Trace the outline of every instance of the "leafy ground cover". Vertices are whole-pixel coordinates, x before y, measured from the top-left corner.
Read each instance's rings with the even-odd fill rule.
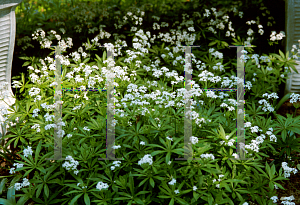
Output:
[[[19,204],[48,204],[52,203],[67,204],[255,204],[278,204],[290,200],[299,203],[298,187],[299,183],[298,177],[300,120],[298,107],[299,95],[282,96],[281,87],[285,82],[289,69],[294,67],[297,47],[292,48],[293,58],[288,58],[275,44],[284,38],[284,33],[267,32],[272,23],[263,19],[273,19],[261,14],[270,14],[263,4],[253,2],[260,14],[261,19],[247,16],[250,5],[243,5],[239,2],[233,7],[198,1],[185,2],[165,0],[165,4],[141,2],[96,2],[84,3],[67,1],[59,7],[57,2],[49,1],[49,5],[45,3],[41,9],[37,3],[26,12],[21,10],[16,13],[18,20],[15,59],[20,58],[29,75],[16,78],[14,92],[17,98],[15,115],[7,115],[7,123],[15,123],[4,137],[8,140],[4,147],[0,189],[1,197],[0,202],[7,204],[15,190]],[[70,161],[48,161],[43,158],[53,156],[54,115],[51,106],[54,102],[54,55],[48,46],[60,44],[64,48],[62,54],[63,85],[78,88],[104,88],[108,63],[105,48],[98,46],[110,44],[127,46],[122,49],[115,49],[116,112],[115,116],[116,138],[114,147],[117,159],[123,157],[122,161],[96,161],[96,157],[105,157],[106,132],[105,115],[106,92],[62,91],[63,111],[63,157],[69,156]],[[236,91],[202,91],[198,88],[234,88],[238,80],[236,76],[236,50],[228,49],[227,45],[246,45],[245,40],[257,47],[244,49],[242,59],[245,64],[245,116],[246,156],[254,159],[246,161],[230,161],[236,154],[235,134],[236,128]],[[174,161],[183,156],[184,133],[183,124],[185,51],[175,47],[179,44],[184,45],[191,44],[202,46],[192,51],[193,82],[192,95],[193,136],[190,140],[192,144],[193,157],[202,159],[198,161]],[[259,40],[267,35],[267,41]],[[261,47],[265,49],[267,54],[262,53]],[[32,8],[38,10],[34,15]],[[29,5],[29,1],[20,6]],[[9,144],[12,151],[6,149]]]

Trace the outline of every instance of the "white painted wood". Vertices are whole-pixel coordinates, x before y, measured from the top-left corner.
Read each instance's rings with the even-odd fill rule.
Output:
[[[300,0],[286,0],[285,9],[285,15],[286,29],[285,27],[286,33],[286,52],[289,51],[289,57],[292,58],[291,50],[293,45],[295,45],[298,47],[299,43],[298,40],[300,40]],[[299,73],[299,74],[298,74],[291,69],[292,74],[291,72],[288,76],[288,77],[285,88],[285,95],[289,93],[293,93],[300,94],[300,65],[300,61],[296,61],[297,65],[295,66]],[[295,49],[295,52],[297,52],[297,49]]]
[[[294,70],[290,69],[291,71],[292,72],[288,74],[288,78],[286,82],[285,91],[285,95],[289,93],[293,93],[300,94],[300,61],[296,61],[296,63],[299,65],[295,65],[296,69],[298,70],[299,74],[297,74]]]
[[[3,132],[2,129],[4,118],[3,114],[6,113],[4,109],[10,108],[7,106],[15,103],[15,98],[13,93],[11,89],[11,74],[13,55],[15,40],[16,30],[16,26],[15,9],[23,0],[0,0],[0,143],[1,145],[5,142],[1,140]],[[4,133],[6,134],[8,130],[4,129]],[[7,129],[9,125],[7,127],[3,126]]]

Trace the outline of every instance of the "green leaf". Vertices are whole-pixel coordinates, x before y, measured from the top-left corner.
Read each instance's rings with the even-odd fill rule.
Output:
[[[106,57],[106,51],[103,52],[102,60],[104,63],[104,61]]]
[[[212,193],[209,193],[208,200],[209,205],[212,205],[214,200],[214,199],[211,194]]]
[[[40,195],[43,187],[43,184],[41,184],[37,186],[36,198],[39,198]]]
[[[281,134],[283,142],[287,141],[286,140],[287,133],[286,129],[284,129]]]
[[[46,183],[44,186],[44,192],[48,199],[49,195],[49,189]]]
[[[285,190],[283,186],[282,185],[275,182],[276,185],[283,190]]]
[[[266,161],[266,170],[270,178],[271,178],[271,174],[270,167]]]
[[[180,203],[185,205],[189,205],[190,204],[183,199],[176,197],[176,200],[180,202]]]
[[[285,58],[285,55],[284,54],[280,49],[279,52],[283,59]]]
[[[299,171],[300,169],[300,164],[297,164],[297,167]]]
[[[13,186],[12,188],[8,189],[7,195],[7,199],[15,204],[16,203],[15,196],[14,197],[15,193],[15,189]]]
[[[274,183],[270,181],[269,184],[269,186],[272,192],[274,189]]]
[[[142,186],[148,179],[147,177],[146,179],[145,179],[141,182],[139,183],[138,187]],[[150,180],[150,182],[151,182],[151,181]]]
[[[150,183],[153,188],[154,188],[155,184],[154,180],[151,178],[150,179]]]
[[[80,194],[76,196],[71,200],[70,205],[72,205],[77,201],[79,197],[81,197],[83,193]]]
[[[84,196],[84,201],[86,205],[90,205],[90,199],[87,193],[85,193]]]
[[[37,147],[37,149],[35,155],[35,163],[37,164],[38,157],[41,149],[41,141],[39,141],[39,143]]]
[[[171,153],[169,152],[168,151],[166,158],[166,163],[168,163],[169,162],[171,157]]]
[[[18,57],[21,59],[25,60],[29,60],[31,58],[29,57]]]
[[[28,65],[32,62],[29,61],[26,61],[22,66],[23,67]]]
[[[271,168],[271,177],[272,175],[271,179],[273,179],[274,176],[276,171],[274,163]]]
[[[6,199],[1,198],[0,200],[0,204],[5,205],[13,205],[16,203],[13,203]]]
[[[154,50],[150,48],[147,49],[153,53],[157,54],[157,51]]]
[[[2,180],[0,184],[0,195],[1,195],[4,189],[5,185],[5,183],[6,183],[8,179],[6,178],[2,179]]]
[[[212,41],[214,42],[210,42],[208,46],[212,46],[216,44],[218,42],[216,41]]]
[[[86,64],[90,59],[91,58],[86,58],[82,63]]]
[[[164,49],[165,43],[164,41],[161,47],[161,49]]]
[[[220,183],[220,188],[225,187],[225,188],[228,192],[232,192],[232,191],[228,185],[222,181]]]
[[[224,182],[234,182],[239,183],[246,184],[248,183],[240,179],[228,179],[226,180],[221,181]]]

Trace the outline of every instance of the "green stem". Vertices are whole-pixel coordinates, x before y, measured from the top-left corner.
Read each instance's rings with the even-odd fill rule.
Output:
[[[297,109],[297,107],[295,110],[294,117],[296,117]]]
[[[176,116],[175,118],[175,138],[176,136]]]

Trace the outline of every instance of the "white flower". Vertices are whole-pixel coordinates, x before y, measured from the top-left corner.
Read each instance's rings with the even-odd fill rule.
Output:
[[[290,98],[290,103],[294,103],[298,101],[299,100],[300,102],[300,95],[298,94],[292,93],[290,97],[291,99]]]
[[[66,160],[69,160],[63,164],[62,167],[64,167],[68,170],[72,169],[71,168],[75,170],[74,173],[77,175],[79,171],[77,169],[78,164],[79,166],[79,162],[73,159],[71,155],[70,157],[69,154],[66,158]]]
[[[255,126],[250,128],[252,133],[254,132],[258,132],[258,126]]]
[[[176,183],[176,179],[173,178],[168,184],[173,185]]]
[[[274,196],[269,199],[273,200],[273,203],[276,203],[278,199],[278,197],[276,196]],[[273,185],[276,187],[277,187],[275,184]]]
[[[31,147],[28,146],[28,149],[24,149],[23,152],[25,157],[28,157],[28,155],[31,155],[31,157],[33,152],[31,148]]]
[[[99,184],[95,185],[97,186],[95,187],[101,191],[103,189],[105,189],[109,187],[110,186],[106,183],[104,183],[101,181],[97,183]]]
[[[234,110],[236,109],[232,106],[230,107],[228,107],[229,112],[230,111]]]
[[[211,158],[213,160],[216,158],[212,155],[214,154],[201,154],[201,158]]]
[[[15,183],[14,187],[15,185],[15,190],[17,190],[17,191],[21,189],[22,188],[22,184],[20,183]]]
[[[173,141],[173,138],[171,138],[167,136],[166,138],[171,141]]]
[[[22,168],[24,164],[14,163],[13,166],[17,166],[17,168]]]
[[[244,17],[243,16],[243,12],[241,10],[239,13],[240,18]]]
[[[210,11],[208,9],[205,9],[206,13],[202,15],[207,17],[211,14]]]
[[[254,31],[250,28],[249,28],[247,33],[250,37],[252,35]]]
[[[122,147],[119,145],[111,147],[114,149],[118,149]]]
[[[210,48],[209,51],[211,54],[215,49],[214,48]]]
[[[235,153],[232,154],[232,156],[236,157],[234,158],[239,158],[239,156]]]
[[[91,130],[87,127],[84,127],[83,130],[89,131]]]
[[[153,161],[152,158],[153,158],[150,154],[146,154],[139,162],[138,160],[138,164],[141,165],[147,163],[149,163],[149,165],[152,165]]]
[[[188,30],[192,32],[196,32],[195,31],[194,27],[189,27]]]
[[[191,135],[190,140],[192,143],[193,144],[199,143],[198,142],[198,138],[193,136],[192,137]]]
[[[23,178],[23,182],[22,185],[23,187],[28,186],[30,185],[29,180],[27,178]]]

